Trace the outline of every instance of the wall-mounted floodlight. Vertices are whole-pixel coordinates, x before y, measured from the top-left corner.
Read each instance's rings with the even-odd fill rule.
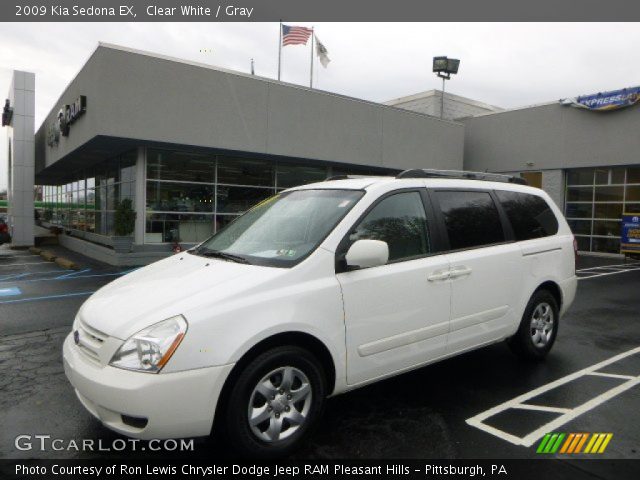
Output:
[[[11,124],[12,114],[13,116],[13,110],[10,106],[10,102],[7,98],[5,104],[3,111],[2,112],[2,127],[7,126]]]
[[[445,81],[450,79],[452,74],[457,74],[459,69],[460,61],[459,59],[454,59],[443,56],[436,57],[433,57],[433,72],[438,74],[436,75],[443,79],[443,83],[441,105],[441,119],[443,118],[444,110]]]
[[[437,73],[439,77],[445,77],[449,79],[451,74],[457,74],[459,68],[460,60],[458,59],[451,59],[445,56],[433,57],[433,72]]]

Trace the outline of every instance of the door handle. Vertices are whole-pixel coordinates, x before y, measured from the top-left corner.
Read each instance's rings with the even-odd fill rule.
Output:
[[[440,270],[434,272],[426,278],[431,282],[446,280],[450,278],[450,274],[449,270]]]
[[[456,266],[450,270],[450,278],[456,278],[469,275],[472,273],[472,269],[468,267],[464,266]]]

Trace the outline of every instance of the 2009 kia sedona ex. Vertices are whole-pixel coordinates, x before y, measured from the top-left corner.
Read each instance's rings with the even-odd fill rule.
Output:
[[[559,209],[544,191],[523,185],[513,177],[412,169],[395,177],[345,178],[289,189],[256,206],[197,247],[135,271],[103,287],[82,304],[64,346],[64,369],[82,404],[108,427],[123,434],[142,439],[209,435],[215,423],[242,453],[257,456],[284,455],[296,446],[320,418],[325,398],[505,339],[516,354],[531,359],[541,359],[550,352],[556,338],[561,317],[574,299],[576,288],[574,238]]]

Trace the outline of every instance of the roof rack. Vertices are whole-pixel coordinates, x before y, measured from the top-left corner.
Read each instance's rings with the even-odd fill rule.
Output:
[[[437,178],[460,179],[491,181],[517,184],[528,185],[527,181],[523,178],[515,176],[485,172],[462,171],[454,170],[420,169],[409,169],[398,174],[396,178],[400,179],[405,178]]]
[[[344,180],[351,179],[377,178],[382,177],[393,178],[393,177],[382,175],[354,175],[341,174],[337,175],[334,175],[326,178],[324,181]]]

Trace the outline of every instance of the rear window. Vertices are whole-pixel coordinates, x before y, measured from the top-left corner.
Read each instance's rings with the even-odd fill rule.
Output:
[[[558,230],[558,222],[555,215],[545,200],[541,197],[525,193],[505,191],[495,191],[498,198],[504,209],[513,229],[516,241],[519,241],[545,237],[556,234]]]
[[[449,239],[450,247],[453,250],[478,247],[504,242],[505,237],[497,208],[489,192],[473,191],[435,191],[436,195],[444,220]]]

